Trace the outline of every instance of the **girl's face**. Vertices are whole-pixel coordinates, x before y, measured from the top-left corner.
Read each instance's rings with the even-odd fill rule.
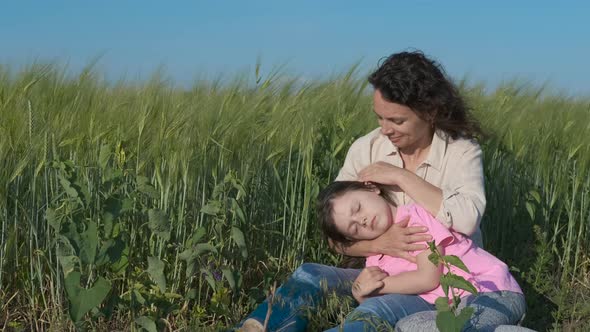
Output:
[[[355,190],[349,191],[336,198],[332,199],[333,217],[336,228],[346,237],[353,240],[371,240],[376,238],[383,234],[393,224],[393,206],[388,203],[384,198],[379,195],[379,189],[375,188],[370,191],[366,190]]]
[[[429,145],[432,139],[434,133],[434,129],[429,122],[422,119],[413,111],[409,107],[399,104],[390,102],[384,99],[379,90],[375,90],[373,98],[374,106],[374,110],[377,115],[382,134],[388,137],[391,142],[400,149],[408,149],[425,144]]]

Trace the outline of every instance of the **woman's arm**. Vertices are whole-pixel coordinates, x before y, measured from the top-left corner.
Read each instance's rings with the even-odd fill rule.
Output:
[[[470,144],[462,154],[457,154],[446,167],[446,177],[441,188],[433,185],[411,172],[384,162],[378,162],[367,167],[360,172],[359,177],[362,181],[369,181],[398,186],[419,205],[423,207],[445,226],[468,236],[472,235],[478,228],[486,205],[481,148],[476,144]]]
[[[442,265],[435,266],[428,258],[430,251],[426,250],[417,255],[417,262],[418,268],[414,271],[403,272],[393,276],[389,276],[382,280],[384,285],[378,292],[380,295],[393,293],[404,294],[419,294],[427,292],[439,286],[440,282],[440,277],[442,273]],[[444,247],[437,246],[437,248],[444,256]]]
[[[400,168],[397,177],[398,187],[414,200],[415,203],[421,206],[434,216],[437,215],[441,207],[443,200],[443,193],[442,189],[431,184],[415,174],[409,171]]]
[[[353,244],[348,246],[344,246],[334,242],[328,238],[329,245],[333,250],[341,254],[349,256],[364,257],[379,254],[385,254],[396,257],[405,259],[412,262],[416,263],[416,257],[409,254],[409,251],[415,251],[427,248],[424,242],[433,240],[430,234],[425,233],[428,229],[423,226],[415,226],[407,227],[409,221],[409,217],[394,224],[382,235],[376,239],[368,241],[365,240],[357,241]]]
[[[447,227],[464,234],[470,236],[479,229],[479,225],[485,209],[486,204],[482,158],[482,150],[478,144],[466,141],[458,142],[467,145],[462,150],[454,156],[447,166],[447,171],[449,174],[441,186],[442,194],[442,201],[438,210],[435,214],[428,210],[438,220]]]

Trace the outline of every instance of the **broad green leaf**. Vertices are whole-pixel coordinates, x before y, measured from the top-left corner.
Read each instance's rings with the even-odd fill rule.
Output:
[[[185,294],[185,298],[191,300],[192,300],[196,299],[197,295],[197,290],[194,288],[190,288]]]
[[[166,292],[165,294],[164,292],[164,297],[168,299],[181,299],[184,297],[181,295],[176,293]]]
[[[131,291],[133,301],[134,301],[140,304],[141,305],[145,305],[146,303],[146,301],[142,294],[137,289],[133,289],[132,292]]]
[[[67,277],[70,273],[74,271],[76,264],[79,260],[77,256],[73,256],[72,255],[68,256],[59,256],[57,257],[63,272],[64,277]]]
[[[236,288],[236,283],[234,275],[232,271],[228,268],[224,268],[221,270],[224,277],[225,277],[229,284],[230,287],[234,292]]]
[[[187,262],[188,263],[192,262],[198,255],[197,256],[196,251],[194,248],[190,248],[185,250],[178,255],[178,258]]]
[[[115,239],[109,239],[108,241],[104,242],[97,256],[96,263],[99,267],[105,264],[109,264],[112,268],[112,265],[120,261],[124,253],[127,248],[127,244],[119,237]]]
[[[430,254],[429,253],[428,259],[436,266],[438,266],[440,259],[440,257],[438,253],[434,252]]]
[[[194,247],[196,256],[197,255],[200,255],[206,252],[212,252],[217,253],[217,249],[212,245],[208,243],[199,243]]]
[[[110,197],[104,202],[102,221],[103,219],[103,226],[105,237],[109,238],[112,236],[113,224],[114,220],[116,220],[119,216],[123,207],[121,200],[115,197]]]
[[[65,191],[66,191],[67,195],[73,198],[78,198],[79,195],[77,191],[72,186],[69,180],[66,179],[63,175],[59,174],[58,175],[59,181]]]
[[[213,291],[217,290],[216,289],[216,283],[214,278],[212,274],[209,270],[205,268],[202,268],[201,267],[200,272],[204,274],[204,277],[205,279],[208,283]]]
[[[59,256],[67,256],[76,255],[77,257],[77,252],[76,250],[70,241],[66,236],[59,234],[61,235],[57,235],[56,240],[57,247],[56,250],[56,254]]]
[[[148,223],[148,227],[159,237],[163,240],[168,241],[170,238],[170,229],[168,219],[165,213],[158,209],[150,209],[148,212],[148,216],[149,220]]]
[[[134,202],[133,199],[127,197],[122,200],[122,204],[120,213],[129,212],[127,211],[132,211],[133,209]]]
[[[123,177],[123,172],[119,169],[112,168],[108,168],[103,171],[103,180],[102,178],[103,183],[111,182],[115,182]]]
[[[137,182],[137,188],[141,193],[145,194],[151,198],[156,199],[160,196],[158,192],[152,184],[150,183],[148,178],[143,176],[137,176],[136,180]]]
[[[451,309],[448,302],[449,301],[447,297],[438,297],[435,301],[435,306],[437,311],[450,311]]]
[[[245,240],[243,232],[237,227],[233,226],[231,231],[231,235],[233,239],[238,246],[241,250],[241,254],[243,258],[247,258],[247,249]]]
[[[83,264],[94,264],[98,248],[98,231],[96,222],[90,220],[87,225],[87,229],[80,234],[80,243],[78,243],[80,251],[79,256]]]
[[[86,205],[90,202],[91,198],[90,192],[88,188],[88,185],[84,182],[79,180],[75,180],[74,182],[73,180],[72,186],[77,190],[82,201],[84,205]]]
[[[210,202],[201,208],[201,213],[203,213],[209,215],[216,215],[220,212],[221,208],[221,206],[220,202],[216,201],[212,201]]]
[[[463,277],[451,274],[447,274],[442,276],[441,277],[441,284],[443,283],[443,279],[444,279],[446,284],[451,287],[471,292],[473,294],[477,294],[478,292],[476,288],[469,282],[463,278]]]
[[[48,224],[49,224],[58,234],[61,228],[61,220],[58,216],[55,210],[49,207],[46,211],[46,219]]]
[[[99,156],[99,164],[100,168],[104,171],[106,168],[108,164],[110,157],[111,153],[110,146],[106,144],[103,144],[100,149]]]
[[[431,241],[427,242],[428,245],[430,250],[433,252],[437,251],[436,250],[436,246],[435,241]]]
[[[541,198],[539,192],[535,190],[531,190],[530,192],[529,190],[529,194],[533,197],[535,201],[539,204],[541,203]]]
[[[161,260],[156,257],[149,256],[148,259],[148,269],[147,271],[158,287],[163,294],[166,290],[166,281],[164,273],[164,268],[165,264]]]
[[[108,255],[112,262],[109,267],[112,272],[119,274],[123,274],[128,266],[129,264],[129,249],[128,244],[123,241],[117,242],[114,247],[109,248]],[[116,260],[117,256],[120,259]]]
[[[69,311],[71,319],[75,322],[80,321],[84,315],[92,309],[100,305],[108,294],[111,288],[111,283],[107,280],[101,277],[99,277],[92,287],[88,289],[82,288],[80,285],[81,274],[77,271],[72,271],[65,279],[65,288],[69,303]]]
[[[155,321],[151,318],[146,316],[142,316],[135,319],[135,323],[143,329],[144,329],[149,332],[157,332],[157,327]]]
[[[526,208],[527,211],[532,221],[533,220],[535,219],[535,208],[532,203],[527,201],[525,204]]]
[[[456,318],[457,324],[461,329],[465,324],[472,316],[475,311],[476,310],[472,307],[464,307]]]
[[[104,237],[109,239],[112,235],[113,231],[113,225],[114,217],[109,211],[103,213],[102,220]]]
[[[237,216],[241,223],[245,223],[246,221],[244,213],[239,204],[236,200],[232,198],[231,203],[232,201],[232,209]]]
[[[449,289],[449,283],[446,277],[446,275],[441,275],[440,278],[440,284],[446,297],[448,297]]]
[[[459,257],[454,255],[446,255],[442,258],[450,264],[459,268],[468,273],[470,273],[469,269],[468,269]]]
[[[436,318],[436,325],[439,331],[444,332],[461,332],[462,327],[459,323],[454,315],[451,311],[438,311]]]
[[[191,244],[195,244],[198,243],[201,238],[203,238],[206,233],[206,229],[203,227],[200,227],[196,228],[192,235],[191,240]]]
[[[200,243],[195,246],[187,249],[180,253],[178,257],[180,259],[185,261],[189,263],[193,261],[197,258],[203,254],[207,252],[212,252],[217,253],[217,249],[212,245],[208,243]]]

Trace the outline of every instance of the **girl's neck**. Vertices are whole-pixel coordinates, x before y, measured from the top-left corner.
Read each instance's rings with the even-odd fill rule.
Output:
[[[394,225],[392,224],[396,223],[397,207],[391,204],[390,205],[391,215],[392,221],[391,225]]]

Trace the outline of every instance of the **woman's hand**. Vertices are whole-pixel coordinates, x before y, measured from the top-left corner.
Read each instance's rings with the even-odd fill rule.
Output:
[[[429,248],[424,242],[432,240],[432,236],[425,233],[428,229],[423,226],[407,226],[410,220],[409,216],[399,222],[395,223],[383,234],[371,242],[375,253],[384,254],[400,258],[405,259],[416,264],[416,258],[408,253],[411,251],[421,250]]]
[[[404,171],[404,169],[382,161],[379,161],[368,166],[361,170],[358,174],[358,181],[367,182],[374,182],[383,184],[388,185],[394,185],[399,186],[399,178]]]
[[[384,286],[383,280],[389,275],[378,267],[373,266],[363,269],[352,285],[352,293],[354,298],[360,303],[365,302],[363,301],[373,293]]]

